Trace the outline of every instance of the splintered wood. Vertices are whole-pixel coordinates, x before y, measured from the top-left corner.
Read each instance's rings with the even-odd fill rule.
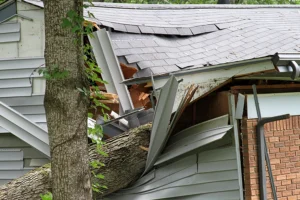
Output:
[[[137,108],[143,107],[146,109],[148,109],[152,107],[149,96],[150,96],[150,88],[146,88],[144,83],[139,85],[132,85],[130,89],[129,90],[134,107]]]
[[[132,78],[134,74],[138,71],[136,68],[132,67],[130,67],[122,63],[120,63],[121,69],[123,73],[124,78],[127,79]]]
[[[198,86],[195,86],[193,83],[188,89],[185,94],[181,101],[177,110],[170,125],[170,127],[168,132],[169,136],[174,130],[175,126],[177,123],[182,114],[191,101],[194,95],[198,88]]]

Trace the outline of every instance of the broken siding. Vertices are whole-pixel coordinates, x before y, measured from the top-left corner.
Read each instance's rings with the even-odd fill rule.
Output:
[[[195,199],[215,199],[219,196],[223,196],[221,199],[227,200],[240,199],[239,194],[239,189],[237,167],[235,149],[231,147],[216,149],[188,156],[158,169],[154,171],[154,178],[148,182],[129,190],[122,190],[116,195],[106,198],[112,200],[143,200],[166,199],[176,199],[176,198],[184,200],[192,197]]]
[[[179,84],[173,108],[173,112],[176,111],[184,94],[188,87],[192,84],[199,86],[192,100],[192,101],[213,90],[219,86],[225,83],[231,79],[237,76],[270,70],[274,70],[274,66],[270,59],[262,59],[255,63],[248,62],[246,61],[237,65],[226,65],[218,67],[203,68],[203,70],[192,70],[185,72],[173,73],[177,80],[184,79]],[[167,78],[155,79],[155,88],[161,88],[165,84],[169,77],[165,77]]]
[[[221,138],[220,140],[216,139],[212,140],[210,144],[204,146],[200,144],[187,154],[181,151],[182,155],[172,160],[166,160],[162,162],[154,169],[140,179],[130,188],[124,189],[106,198],[108,200],[142,200],[175,199],[185,200],[202,199],[212,200],[213,199],[236,200],[240,199],[240,191],[243,189],[239,187],[237,165],[236,151],[234,146],[232,146],[232,131],[228,131],[227,136]],[[184,137],[176,136],[172,143],[168,145],[162,156],[176,154],[176,151],[181,150],[183,146],[188,147],[198,142],[196,141],[188,140]],[[205,122],[199,125],[200,132],[194,133],[195,138],[200,137],[210,131],[209,129],[221,126],[226,127],[228,123],[228,116],[224,116],[217,119]],[[182,145],[173,145],[183,143]]]

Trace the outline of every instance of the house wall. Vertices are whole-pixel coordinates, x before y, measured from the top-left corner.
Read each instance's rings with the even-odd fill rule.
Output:
[[[151,172],[136,183],[137,185],[128,190],[122,191],[119,195],[106,197],[107,200],[152,200],[156,199],[181,200],[196,200],[200,199],[211,200],[217,199],[228,200],[240,200],[236,155],[234,146],[228,146],[226,147],[218,148],[211,150],[204,151],[186,157],[159,168]]]
[[[13,30],[6,29],[5,33],[2,34],[10,34],[9,39],[2,42],[0,41],[0,59],[6,58],[27,57],[43,57],[44,53],[45,34],[44,21],[44,13],[42,9],[32,5],[19,1],[17,3],[17,14],[21,15],[29,19],[27,19],[20,17],[16,17],[0,25],[0,36],[1,36],[1,32],[4,32],[4,25],[11,24],[20,24],[20,31],[16,32],[17,31],[11,32]],[[13,34],[20,33],[17,40],[16,37],[12,37],[12,32]]]
[[[265,135],[268,147],[275,184],[277,191],[278,200],[295,200],[300,199],[300,145],[300,116],[293,116],[289,119],[270,123],[265,125]],[[244,118],[241,125],[242,129],[243,157],[245,200],[259,200],[259,193],[257,159],[257,153],[256,128],[257,120]],[[273,199],[269,179],[267,176],[267,183],[268,199]]]
[[[214,119],[198,124],[170,137],[168,142],[164,150],[157,160],[154,165],[154,169],[142,177],[129,188],[114,193],[106,198],[108,200],[155,200],[161,199],[184,200],[196,200],[200,199],[211,200],[219,199],[226,200],[242,200],[240,194],[243,188],[239,186],[240,175],[238,168],[239,168],[235,145],[232,140],[234,136],[232,126],[228,124],[228,114]]]
[[[45,34],[44,29],[44,16],[43,9],[17,0],[17,13],[19,16],[0,24],[0,101],[11,108],[18,112],[31,121],[39,125],[42,129],[47,130],[46,119],[44,105],[45,81],[37,72],[38,68],[44,67],[45,61],[43,57],[44,53]],[[2,127],[0,125],[0,185],[8,182],[13,179],[17,178],[29,171],[37,167],[49,162],[48,158],[43,154]],[[9,124],[14,128],[19,126],[13,122]],[[0,113],[0,119],[5,118],[4,113]]]

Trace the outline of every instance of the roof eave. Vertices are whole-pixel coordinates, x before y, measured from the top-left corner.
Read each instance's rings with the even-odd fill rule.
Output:
[[[239,66],[240,65],[251,64],[263,62],[267,61],[271,61],[271,60],[273,56],[267,56],[265,57],[257,58],[246,60],[228,63],[222,64],[206,67],[200,67],[195,69],[185,70],[175,72],[171,73],[156,75],[153,78],[156,80],[168,78],[169,76],[174,75],[175,77],[179,75],[184,75],[193,73],[197,73],[204,72],[213,71],[221,69],[228,69]],[[146,83],[150,81],[151,81],[151,77],[142,77],[140,78],[135,78],[126,80],[122,82],[123,84],[128,85],[139,84]]]

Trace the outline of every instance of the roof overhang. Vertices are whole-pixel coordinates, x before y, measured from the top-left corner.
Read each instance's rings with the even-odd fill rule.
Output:
[[[153,77],[155,80],[166,79],[171,76],[174,75],[175,77],[177,76],[191,74],[206,72],[219,70],[222,69],[228,69],[240,66],[244,66],[246,64],[253,64],[257,63],[258,64],[267,61],[271,61],[272,57],[271,56],[267,56],[269,57],[258,58],[247,60],[222,64],[217,65],[213,66],[197,68],[188,70],[184,70],[172,73],[167,74],[157,75]],[[139,84],[146,83],[150,81],[151,81],[151,77],[142,77],[140,78],[135,78],[126,80],[122,82],[123,84],[128,85]]]

